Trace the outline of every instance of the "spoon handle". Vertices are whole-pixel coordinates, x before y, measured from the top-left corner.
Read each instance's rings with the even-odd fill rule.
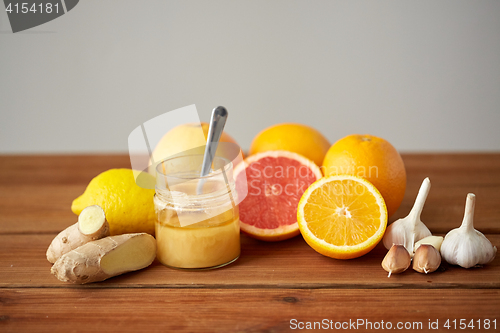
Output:
[[[228,113],[226,109],[222,106],[219,106],[213,109],[207,140],[207,145],[204,153],[204,157],[202,166],[201,177],[208,175],[210,173],[212,162],[214,158],[218,145],[219,141],[225,125],[227,119]]]

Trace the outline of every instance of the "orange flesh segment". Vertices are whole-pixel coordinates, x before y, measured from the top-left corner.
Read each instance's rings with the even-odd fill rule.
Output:
[[[361,183],[347,179],[347,180],[336,181],[330,182],[314,190],[311,194],[304,208],[304,217],[307,224],[308,228],[316,237],[336,246],[353,246],[362,243],[371,237],[376,233],[380,226],[381,215],[379,206],[374,195],[364,187]]]

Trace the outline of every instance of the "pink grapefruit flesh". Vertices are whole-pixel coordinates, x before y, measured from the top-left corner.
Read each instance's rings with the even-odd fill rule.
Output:
[[[250,156],[235,168],[235,175],[237,192],[245,185],[244,178],[246,173],[246,182],[248,189],[248,194],[239,206],[240,222],[241,230],[247,234],[255,238],[268,241],[277,241],[294,237],[300,233],[297,221],[297,207],[302,195],[309,186],[318,179],[322,177],[319,167],[309,160],[301,155],[286,151],[269,151]]]

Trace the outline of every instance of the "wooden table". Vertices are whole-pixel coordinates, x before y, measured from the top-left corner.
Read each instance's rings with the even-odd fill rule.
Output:
[[[61,230],[76,221],[76,217],[70,210],[71,201],[82,193],[90,180],[100,172],[116,167],[130,167],[127,155],[88,156],[0,156],[0,332],[65,331],[91,331],[176,332],[181,330],[207,332],[252,331],[285,331],[312,322],[347,328],[351,331],[381,331],[391,323],[393,330],[400,323],[417,331],[428,331],[429,322],[438,322],[440,331],[454,331],[454,324],[459,328],[461,318],[468,324],[473,320],[475,327],[460,331],[495,331],[493,320],[500,332],[500,257],[484,268],[464,269],[443,264],[439,272],[426,275],[409,270],[389,278],[380,265],[386,251],[380,243],[370,254],[357,259],[344,261],[327,258],[315,252],[300,237],[277,243],[266,243],[242,236],[242,255],[237,262],[224,268],[210,271],[190,272],[169,269],[156,262],[145,270],[131,273],[99,283],[77,286],[60,282],[50,274],[50,265],[44,256],[51,239]],[[421,218],[434,233],[442,235],[461,224],[467,193],[472,192],[477,195],[475,227],[485,233],[495,246],[500,247],[500,154],[404,154],[408,177],[407,191],[402,205],[391,221],[407,215],[423,178],[429,176],[433,185]],[[484,325],[489,319],[491,329],[485,330]],[[451,329],[443,328],[448,319]]]

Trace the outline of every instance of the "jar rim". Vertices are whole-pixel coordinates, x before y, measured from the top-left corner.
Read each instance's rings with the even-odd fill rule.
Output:
[[[166,174],[159,168],[163,163],[168,161],[172,161],[184,158],[201,157],[205,155],[199,154],[188,154],[190,155],[185,155],[173,157],[168,158],[161,161],[157,164],[156,169],[157,174],[161,175],[161,176],[175,179],[184,180],[205,179],[209,179],[220,175],[223,171],[227,173],[232,167],[232,162],[226,158],[219,156],[215,156],[213,162],[217,161],[216,160],[224,162],[224,166],[215,170],[204,176],[199,175],[195,176],[180,176],[173,174]]]
[[[206,193],[186,193],[190,201],[206,202],[222,200],[227,200],[226,196],[229,194],[233,198],[236,194],[235,181],[232,175],[232,162],[226,158],[218,156],[214,157],[215,162],[224,166],[202,177],[197,170],[188,170],[188,172],[182,173],[182,168],[183,164],[181,159],[187,159],[186,166],[191,162],[193,158],[200,159],[200,167],[203,159],[203,154],[190,154],[188,155],[178,156],[166,159],[160,162],[157,166],[157,182],[155,187],[157,196],[162,200],[176,202],[177,193],[185,193],[182,191],[176,191],[171,184],[176,184],[187,183],[193,181],[203,182],[212,180],[223,181],[225,185],[221,183],[222,187]],[[162,167],[162,162],[177,161],[181,162],[176,167],[174,163],[173,168],[177,167],[180,171],[169,173],[166,171],[170,166]],[[199,161],[195,160],[197,164]]]

